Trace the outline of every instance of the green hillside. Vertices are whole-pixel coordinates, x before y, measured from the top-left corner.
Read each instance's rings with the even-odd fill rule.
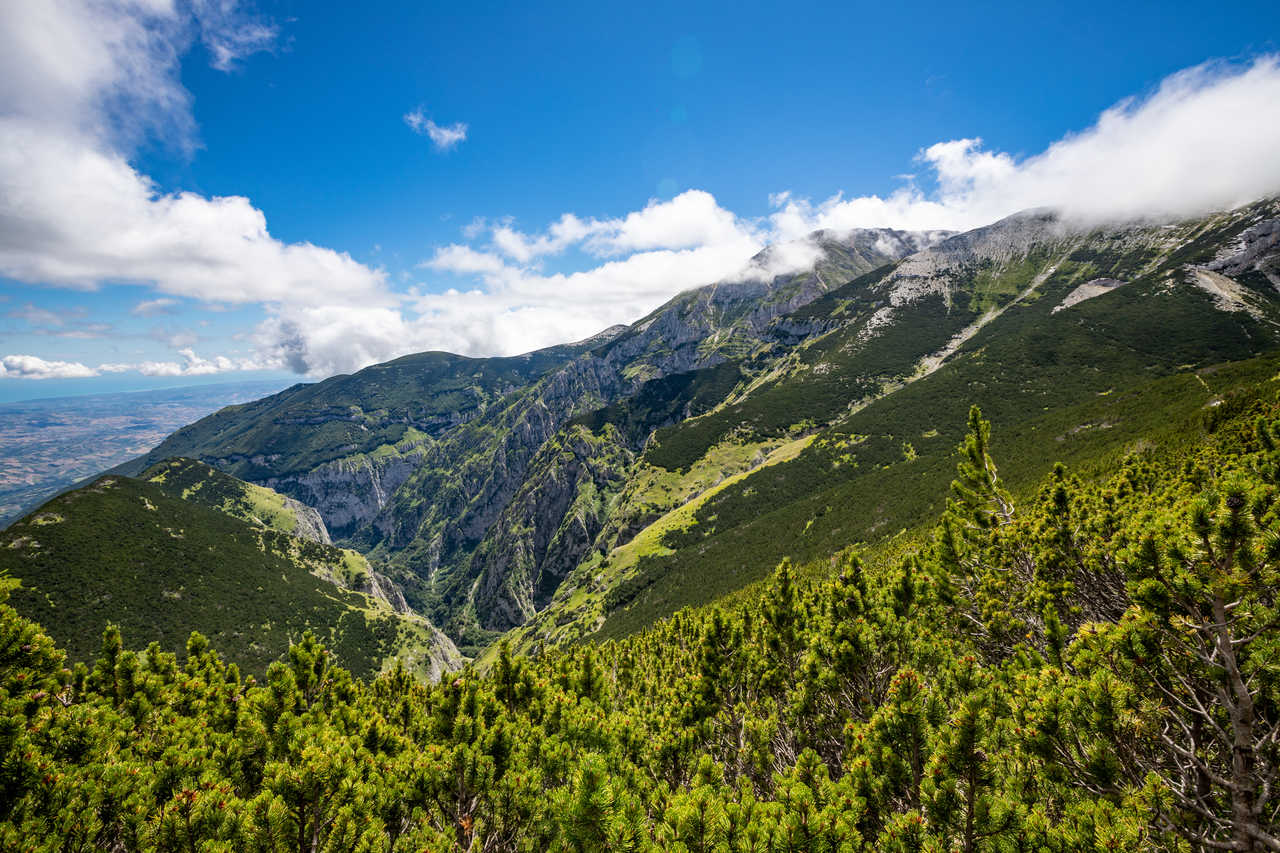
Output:
[[[200,451],[216,453],[222,469],[238,478],[252,480],[310,469],[321,462],[395,443],[416,431],[431,436],[475,415],[512,387],[524,385],[575,355],[577,347],[553,347],[525,356],[497,359],[472,359],[441,352],[420,353],[368,368],[354,375],[333,377],[319,383],[299,385],[249,404],[230,406],[174,434],[151,459],[201,456]]]
[[[180,652],[192,630],[201,632],[244,670],[260,677],[308,629],[325,639],[342,665],[363,676],[376,673],[389,661],[402,656],[408,666],[425,674],[449,664],[431,627],[419,618],[402,616],[366,595],[337,585],[332,580],[367,575],[368,564],[357,554],[248,523],[214,509],[173,495],[165,485],[110,475],[52,500],[0,534],[0,573],[21,582],[11,601],[22,613],[39,622],[76,658],[90,658],[107,623],[116,625],[130,644],[158,643],[160,651]]]
[[[312,539],[328,545],[329,536],[315,511],[272,490],[231,477],[206,464],[191,459],[175,458],[156,463],[141,473],[138,478],[157,484],[169,495],[208,507],[252,524],[301,538]]]
[[[705,589],[691,600],[707,602],[726,587],[706,581],[707,566],[721,560],[758,578],[785,555],[808,559],[827,552],[840,540],[869,541],[878,532],[892,532],[919,522],[938,509],[936,499],[922,500],[946,482],[950,449],[967,399],[975,400],[1007,424],[1002,448],[1016,463],[1010,474],[1017,485],[1033,482],[1058,459],[1081,460],[1169,427],[1231,388],[1268,379],[1275,373],[1274,358],[1245,367],[1224,369],[1216,364],[1222,356],[1247,357],[1258,340],[1274,340],[1275,332],[1249,316],[1214,311],[1208,299],[1191,292],[1160,307],[1160,331],[1142,327],[1148,294],[1137,288],[1079,306],[1080,316],[1051,315],[1052,298],[1043,298],[976,334],[940,371],[875,401],[823,430],[800,458],[735,484],[698,507],[697,526],[669,543],[683,557],[698,553],[699,572],[654,565],[653,572],[686,577],[689,589]],[[785,403],[765,402],[771,410],[785,409]],[[1046,434],[1054,437],[1053,446],[1042,445]],[[755,536],[748,532],[752,525],[765,533]]]

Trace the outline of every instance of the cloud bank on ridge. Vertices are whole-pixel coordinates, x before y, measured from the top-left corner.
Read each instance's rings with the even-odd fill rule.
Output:
[[[870,227],[971,229],[1027,208],[1054,207],[1083,224],[1186,217],[1233,207],[1280,192],[1280,89],[1280,56],[1260,57],[1247,66],[1209,63],[1168,76],[1150,96],[1127,99],[1103,112],[1092,127],[1060,139],[1039,154],[1020,160],[1006,153],[984,149],[979,138],[938,142],[922,150],[917,158],[937,179],[938,191],[929,197],[911,185],[887,197],[830,198],[818,204],[779,195],[771,219],[779,236],[798,236],[816,227]]]

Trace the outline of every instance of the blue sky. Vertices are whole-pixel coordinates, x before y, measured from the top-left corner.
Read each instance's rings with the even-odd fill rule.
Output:
[[[319,377],[413,351],[438,348],[478,355],[519,352],[635,319],[681,289],[727,277],[769,274],[747,263],[763,244],[787,241],[794,266],[813,261],[802,235],[816,227],[966,228],[1035,204],[1052,204],[1098,219],[1188,214],[1280,191],[1279,6],[1237,2],[1228,16],[1191,3],[781,4],[357,4],[214,0],[70,0],[61,4],[6,4],[0,17],[0,159],[0,399],[254,376]]]

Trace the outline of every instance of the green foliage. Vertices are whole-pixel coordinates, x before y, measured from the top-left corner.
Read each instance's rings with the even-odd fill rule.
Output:
[[[250,523],[293,535],[297,532],[299,524],[296,511],[290,507],[284,496],[269,489],[244,482],[194,460],[177,458],[165,460],[152,466],[139,475],[139,479],[158,483],[167,494],[212,508]]]
[[[1209,429],[1221,406],[1213,407],[1207,420],[1204,407],[1215,400],[1229,400],[1270,380],[1280,368],[1280,358],[1272,355],[1161,378],[1139,377],[1127,388],[1114,376],[1063,374],[1059,388],[1042,387],[1034,394],[1037,399],[1078,400],[1074,405],[1027,406],[1028,388],[1041,384],[1036,369],[1006,370],[978,381],[981,363],[934,374],[856,413],[845,423],[819,434],[799,456],[726,485],[700,504],[682,533],[663,537],[669,553],[652,553],[641,572],[609,596],[614,604],[597,636],[614,639],[641,629],[682,606],[698,606],[759,581],[785,556],[802,565],[823,560],[851,542],[871,544],[886,536],[927,526],[946,506],[946,488],[954,473],[956,444],[962,440],[970,403],[963,395],[980,386],[985,413],[994,414],[1003,429],[991,439],[990,451],[1001,459],[1001,486],[1015,494],[1034,493],[1036,483],[1060,460],[1086,471],[1105,472],[1133,445],[1163,447],[1171,454]],[[901,437],[921,435],[923,424],[939,431],[935,436],[913,440],[919,458],[903,460]],[[858,465],[835,463],[849,453],[856,455]]]
[[[131,652],[114,626],[72,667],[34,624],[0,603],[0,848],[21,850],[488,851],[1057,851],[1275,849],[1280,826],[1271,796],[1280,727],[1276,590],[1280,588],[1279,406],[1270,388],[1231,396],[1175,453],[1139,450],[1126,455],[1100,478],[1081,478],[1060,466],[1017,501],[995,472],[999,435],[976,409],[969,415],[950,505],[931,531],[885,562],[842,553],[828,577],[806,578],[784,561],[756,594],[703,610],[685,610],[621,641],[549,650],[537,658],[514,656],[503,642],[488,673],[468,669],[435,685],[421,684],[400,667],[367,681],[351,677],[314,633],[307,633],[257,681],[243,678],[200,633],[189,636],[182,660],[157,645]]]
[[[324,579],[350,575],[353,555],[340,549],[259,527],[200,504],[173,496],[171,486],[112,476],[56,498],[0,534],[0,572],[21,582],[11,598],[20,611],[43,624],[74,658],[85,659],[97,650],[97,638],[110,621],[131,643],[158,643],[163,652],[178,653],[193,629],[212,639],[224,653],[247,673],[259,675],[308,629],[320,633],[346,667],[364,678],[378,672],[386,659],[417,639],[417,626],[359,594]]]

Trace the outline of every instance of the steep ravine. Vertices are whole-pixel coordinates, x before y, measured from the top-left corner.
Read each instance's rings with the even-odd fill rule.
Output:
[[[405,585],[412,603],[442,622],[473,606],[472,590],[478,591],[482,623],[501,626],[530,611],[529,586],[498,581],[493,558],[473,562],[472,557],[520,489],[540,448],[574,416],[634,394],[645,381],[720,364],[732,355],[760,344],[762,333],[774,319],[823,295],[831,288],[892,259],[870,246],[887,243],[881,232],[857,232],[846,244],[823,236],[824,257],[812,271],[762,281],[753,279],[716,285],[685,293],[596,349],[583,354],[538,380],[532,387],[514,392],[479,418],[445,434],[425,451],[418,467],[369,523],[351,536],[351,542],[388,560],[398,581]],[[932,237],[909,240],[898,231],[892,245],[903,252],[929,243]],[[543,514],[541,522],[556,531],[565,524],[563,515]],[[522,568],[527,561],[513,554],[508,562]],[[485,575],[479,587],[472,581]]]

